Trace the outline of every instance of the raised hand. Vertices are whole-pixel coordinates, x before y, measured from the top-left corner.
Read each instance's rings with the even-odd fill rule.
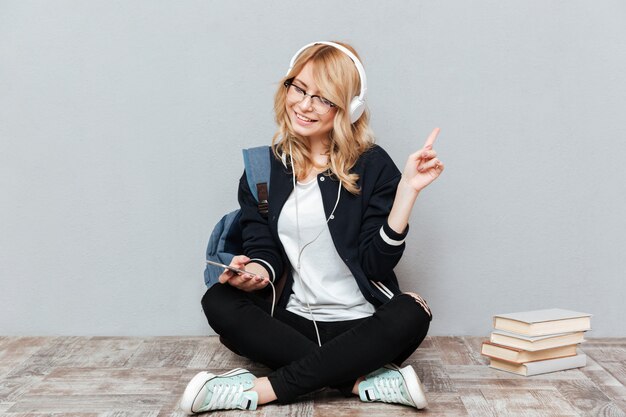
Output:
[[[444,168],[443,164],[437,157],[436,151],[432,149],[434,143],[440,130],[439,128],[435,128],[428,137],[423,147],[409,156],[403,172],[403,180],[414,190],[418,192],[423,189],[436,179],[440,175]]]

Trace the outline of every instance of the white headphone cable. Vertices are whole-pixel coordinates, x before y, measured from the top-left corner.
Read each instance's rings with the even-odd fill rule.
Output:
[[[324,230],[324,228],[322,228],[315,238],[300,248],[301,239],[299,223],[298,195],[295,174],[295,169],[292,158],[292,179],[295,199],[296,217],[296,224],[298,248],[299,249],[296,267],[303,291],[304,300],[314,325],[316,333],[318,344],[321,348],[321,340],[317,324],[307,296],[307,289],[310,290],[305,280],[301,271],[301,259],[304,249],[314,242],[320,237]],[[326,225],[334,217],[334,213],[339,203],[342,184],[340,180],[337,196],[335,204],[331,213],[326,220]],[[290,143],[290,158],[292,149]]]
[[[271,312],[271,316],[272,318],[274,314],[274,310],[276,302],[276,293],[275,288],[271,280],[268,281],[268,282],[271,287],[272,291],[272,301]]]

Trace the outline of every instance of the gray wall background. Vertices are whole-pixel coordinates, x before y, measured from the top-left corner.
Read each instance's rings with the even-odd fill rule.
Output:
[[[211,1],[0,1],[0,335],[200,335],[210,333],[198,303],[204,289],[202,277],[205,242],[215,222],[226,211],[236,207],[236,185],[242,169],[240,148],[268,143],[274,131],[272,97],[294,51],[309,41],[331,39],[351,42],[362,56],[369,80],[369,105],[377,140],[401,166],[435,126],[442,128],[436,147],[447,166],[444,175],[421,195],[413,213],[406,253],[397,270],[405,289],[422,292],[435,312],[430,334],[488,335],[492,314],[556,306],[594,313],[592,336],[625,336],[626,206],[626,124],[626,3],[619,1],[334,1],[298,2],[276,1],[221,2]]]

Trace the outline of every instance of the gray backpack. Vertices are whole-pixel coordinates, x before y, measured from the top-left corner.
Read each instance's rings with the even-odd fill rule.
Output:
[[[243,253],[241,229],[239,223],[241,215],[240,208],[223,216],[215,226],[210,236],[206,252],[206,259],[224,264],[229,265],[233,257]],[[263,216],[267,216],[268,208],[268,200],[270,178],[271,149],[268,145],[242,150],[246,174],[249,187],[258,204],[259,211]],[[216,283],[224,269],[207,264],[204,273],[205,284],[209,288]]]

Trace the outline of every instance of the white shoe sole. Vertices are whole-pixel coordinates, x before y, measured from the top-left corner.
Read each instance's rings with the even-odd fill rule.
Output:
[[[411,365],[405,367],[398,370],[402,375],[406,385],[408,391],[414,404],[417,409],[422,409],[427,407],[428,405],[421,382],[419,378]]]
[[[195,375],[192,379],[188,384],[181,399],[180,404],[180,408],[186,413],[190,415],[195,414],[197,411],[193,411],[193,407],[202,388],[206,383],[208,381],[215,377],[215,375],[205,371],[202,371]]]
[[[197,373],[188,384],[183,394],[180,404],[180,408],[186,413],[190,415],[198,413],[199,404],[197,402],[201,404],[204,402],[204,398],[200,399],[199,395],[202,391],[203,386],[209,381],[215,377],[230,376],[249,372],[239,367],[228,372],[218,375],[217,375],[204,371]]]

